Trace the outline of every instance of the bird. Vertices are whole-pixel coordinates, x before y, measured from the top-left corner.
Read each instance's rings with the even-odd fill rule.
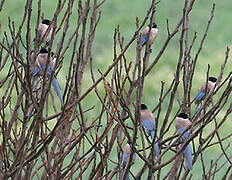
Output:
[[[44,36],[47,30],[51,24],[51,21],[47,19],[44,19],[41,24],[39,24],[37,32],[36,38],[34,38],[34,42],[38,43],[39,42],[43,39],[43,41],[42,42],[46,44],[48,44],[49,40],[50,41],[52,34],[52,27],[45,37]]]
[[[47,49],[43,48],[41,48],[35,62],[35,66],[33,70],[33,77],[42,76],[46,68],[46,66],[48,58],[48,53]],[[54,89],[57,95],[58,96],[62,106],[64,105],[63,98],[61,91],[61,90],[60,86],[56,77],[56,73],[54,73],[54,76],[52,78],[52,82],[51,82]],[[55,64],[56,58],[54,54],[55,53],[51,53],[51,59],[48,61],[50,61],[48,65],[47,72],[48,75],[51,76],[53,70],[55,70]]]
[[[151,137],[153,142],[155,138],[155,120],[153,115],[151,111],[150,112],[145,104],[141,104],[141,121],[144,128]],[[158,157],[160,153],[160,148],[159,150],[158,142],[154,145],[156,156]]]
[[[188,115],[184,113],[180,113],[176,118],[176,130],[178,134],[180,134],[184,131],[185,131],[186,128],[191,125],[191,121],[189,120]],[[192,170],[193,165],[192,164],[192,149],[190,144],[188,144],[186,148],[185,148],[183,152],[184,154],[184,156],[186,160],[187,168],[190,170]],[[181,142],[183,145],[188,138],[190,133],[190,130],[186,131],[182,136],[181,138]]]
[[[148,45],[151,45],[155,39],[158,33],[158,28],[156,24],[156,23],[153,22],[152,24],[151,31],[150,28],[150,24],[145,28],[141,35],[141,44],[142,46],[146,45],[147,40],[148,41]],[[150,31],[150,35],[149,35],[149,31]],[[149,37],[148,39],[148,35]]]
[[[197,112],[200,104],[204,99],[206,96],[206,94],[211,94],[211,92],[212,94],[217,80],[218,79],[212,76],[208,78],[208,81],[206,85],[206,83],[202,85],[202,86],[199,90],[197,96],[196,94],[195,101],[196,107],[195,112]],[[206,87],[207,89],[207,93],[206,92]]]
[[[131,149],[130,145],[131,147],[131,142],[128,141],[124,148],[122,158],[122,163],[121,178],[122,178],[125,171],[125,168],[129,160],[129,158],[131,153]],[[136,157],[136,153],[133,154],[132,163],[135,161]],[[126,179],[127,180],[129,180],[129,174],[128,172]]]

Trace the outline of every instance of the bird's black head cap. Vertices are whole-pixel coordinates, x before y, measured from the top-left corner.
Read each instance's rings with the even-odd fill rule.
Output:
[[[145,104],[141,104],[141,110],[143,110],[147,109],[147,106]]]
[[[156,23],[154,21],[152,24],[152,28],[157,28],[158,27]]]
[[[213,82],[214,84],[217,80],[217,78],[213,77],[209,77],[209,81]]]
[[[188,119],[188,115],[184,113],[180,113],[180,115],[179,113],[177,117],[185,119]]]
[[[152,28],[157,28],[158,27],[156,23],[154,21],[152,24]],[[150,27],[150,23],[148,26]]]
[[[39,52],[39,53],[44,54],[44,53],[48,53],[47,49],[43,48],[41,48]]]
[[[47,19],[44,19],[42,22],[42,24],[50,25],[51,21]]]

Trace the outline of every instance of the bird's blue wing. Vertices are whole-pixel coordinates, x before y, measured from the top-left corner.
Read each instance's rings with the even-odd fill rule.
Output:
[[[41,38],[42,32],[40,31],[38,31],[38,34],[37,37],[39,41]]]
[[[61,90],[60,86],[56,77],[56,75],[54,72],[54,76],[52,82],[51,82],[54,89],[57,95],[58,96],[62,106],[64,105],[63,98],[61,91]],[[52,68],[50,65],[47,70],[48,75],[51,76],[52,72]],[[41,67],[44,71],[46,67],[46,65],[44,65],[40,64]]]
[[[34,43],[36,40],[40,40],[42,34],[40,30],[39,32],[38,30],[37,37],[36,36],[33,40]]]
[[[156,144],[155,142],[154,149],[155,147],[156,156],[158,157],[160,154],[160,150],[158,145],[158,141]]]
[[[41,67],[42,71],[45,71],[46,67],[47,66],[43,64],[39,62],[38,62],[40,67]],[[48,66],[47,73],[50,77],[52,70],[53,69],[49,66]],[[39,69],[40,69],[41,68],[39,68]]]
[[[124,173],[128,158],[129,158],[130,154],[128,153],[123,153],[122,162],[122,166],[121,175],[121,179]],[[129,171],[126,178],[126,180],[129,180]]]
[[[204,98],[205,94],[205,92],[204,91],[200,91],[196,96],[195,98],[196,102],[196,103],[200,101]]]
[[[48,75],[50,76],[52,73],[52,69],[50,65],[47,70]],[[56,76],[55,72],[54,75],[55,76]]]
[[[152,138],[153,141],[155,134],[155,133],[154,129],[150,131],[150,134]]]
[[[187,131],[182,135],[182,139],[185,140],[189,137],[190,131],[189,129],[188,131]],[[186,128],[185,127],[183,128],[178,128],[177,131],[180,135]]]
[[[128,153],[123,153],[122,159],[122,163],[123,169],[125,167],[130,154]]]
[[[47,73],[50,77],[52,73],[52,67],[50,66],[48,66]],[[46,67],[47,66],[40,63],[40,65],[43,71],[45,70]],[[56,76],[55,72],[54,75],[55,76]]]
[[[192,170],[192,149],[190,144],[188,144],[184,151],[184,155],[186,159],[187,165],[189,170]]]
[[[144,128],[148,131],[152,139],[152,141],[153,141],[155,137],[154,138],[155,134],[155,130],[154,132],[155,125],[155,121],[151,120],[144,119],[140,119],[142,120],[142,124]],[[158,157],[160,153],[159,146],[158,147],[158,143],[159,142],[155,143],[154,148],[155,148],[156,156]]]
[[[52,81],[52,85],[56,93],[60,100],[62,107],[64,105],[63,98],[61,91],[61,89],[57,79],[56,78],[54,74],[54,77]]]
[[[154,131],[155,123],[155,121],[141,118],[142,124],[144,128],[148,131]]]
[[[146,35],[142,35],[141,38],[141,44],[143,47],[146,43],[148,39],[148,34],[144,34]]]
[[[35,76],[40,72],[40,68],[36,66],[33,71],[33,76]]]

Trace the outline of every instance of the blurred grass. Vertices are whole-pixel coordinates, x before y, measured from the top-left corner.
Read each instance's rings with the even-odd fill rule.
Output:
[[[205,80],[208,63],[211,67],[210,74],[218,76],[220,71],[220,67],[224,60],[226,45],[230,46],[232,41],[230,21],[232,17],[231,8],[231,0],[215,1],[210,0],[206,1],[196,1],[190,16],[190,40],[196,30],[199,34],[191,56],[194,57],[207,24],[210,14],[212,3],[216,1],[216,8],[215,15],[204,46],[197,62],[196,73],[193,80],[194,84],[192,94],[192,99],[196,94],[199,87]],[[108,1],[102,7],[102,18],[97,29],[96,35],[93,48],[93,62],[96,74],[96,78],[100,76],[97,72],[98,69],[104,72],[113,59],[113,33],[118,24],[120,25],[121,35],[125,37],[125,44],[131,38],[135,30],[135,20],[136,16],[142,21],[150,4],[150,1],[132,0],[117,0]],[[143,102],[147,104],[150,108],[155,106],[158,103],[161,81],[165,81],[165,90],[167,90],[174,75],[177,63],[179,51],[179,34],[170,43],[165,53],[145,81],[144,90]],[[156,21],[159,28],[159,34],[152,48],[153,50],[150,60],[151,63],[162,46],[167,36],[166,27],[166,20],[168,18],[171,30],[174,28],[182,13],[183,4],[183,0],[167,0],[161,2],[157,7]],[[0,18],[2,22],[2,28],[7,31],[8,15],[14,23],[17,29],[22,19],[25,4],[24,0],[19,0],[15,1],[6,1]],[[87,109],[90,105],[95,105],[95,109],[87,113],[87,118],[90,121],[99,114],[100,108],[94,93],[90,93],[82,104]],[[50,0],[48,1],[42,1],[42,11],[45,15],[45,18],[51,19],[55,10],[57,0]],[[209,168],[211,160],[217,158],[220,153],[219,146],[214,146],[208,150],[203,154],[206,158],[206,167]],[[194,165],[193,174],[193,179],[201,179],[202,167],[199,158]],[[63,66],[58,76],[60,80],[65,78],[69,63],[70,57],[66,54]],[[84,72],[83,86],[82,93],[92,84],[89,69]],[[73,12],[71,19],[70,28],[66,36],[66,40],[74,30],[77,18],[77,13]],[[34,33],[37,9],[37,5],[34,1],[32,15],[33,13],[31,28],[32,38],[34,37]],[[126,54],[127,60],[134,62],[135,58],[135,43]],[[224,136],[230,132],[230,126],[228,121],[223,126],[220,135]],[[161,120],[164,118],[169,99],[166,99],[162,107]],[[135,173],[141,165],[142,161],[138,159],[131,169]],[[173,110],[170,119],[171,120],[179,107],[177,101],[175,101]],[[110,154],[113,160],[117,161],[116,149]],[[55,41],[54,51],[62,33],[59,32]],[[203,131],[208,134],[214,127],[213,123],[209,127]],[[226,74],[231,70],[231,62],[230,59],[226,68]],[[2,76],[9,71],[5,68],[0,74]],[[98,89],[103,94],[104,89],[101,84]],[[173,126],[169,133],[169,135],[175,132],[175,127]],[[217,178],[220,178],[227,168],[223,169]],[[60,81],[62,89],[64,89],[65,81]],[[222,111],[219,117],[223,117],[226,111]],[[0,94],[2,95],[6,87],[0,90]],[[172,154],[170,153],[164,158],[166,159]],[[180,84],[179,90],[181,93],[182,87]],[[22,48],[22,55],[26,53]],[[24,30],[23,35],[25,39],[26,35]],[[166,173],[163,171],[162,176]],[[61,20],[61,16],[57,18]],[[16,100],[15,97],[11,97]]]

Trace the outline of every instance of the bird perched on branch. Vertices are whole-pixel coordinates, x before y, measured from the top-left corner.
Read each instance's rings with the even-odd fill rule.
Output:
[[[198,93],[195,98],[195,102],[196,106],[195,112],[197,112],[199,108],[199,106],[206,96],[208,94],[214,93],[213,92],[214,88],[217,80],[217,78],[213,77],[209,77],[208,82],[203,85],[202,86],[198,92]],[[212,102],[212,99],[211,100]]]
[[[131,153],[131,146],[130,148],[131,143],[128,141],[124,148],[123,154],[122,157],[122,165],[121,178],[122,178],[125,171],[126,165],[128,164],[130,155]],[[133,154],[132,163],[135,161],[136,157],[136,153]],[[129,180],[129,174],[128,172],[126,179],[127,180]]]
[[[34,42],[38,43],[39,42],[42,40],[43,40],[42,42],[46,44],[50,41],[52,34],[52,27],[51,27],[49,32],[48,33],[47,31],[49,27],[51,25],[51,21],[47,19],[44,19],[41,24],[40,23],[37,31],[37,34],[34,40]],[[46,37],[45,35],[46,31],[47,33]]]
[[[158,28],[156,24],[156,23],[153,22],[152,25],[152,27],[150,27],[150,24],[145,28],[141,35],[141,44],[142,46],[146,45],[146,44],[148,40],[148,45],[151,45],[155,39],[158,33]]]
[[[148,110],[146,105],[145,104],[141,104],[141,121],[144,128],[151,137],[153,142],[154,140],[155,142],[155,123],[156,125],[154,117],[151,111]],[[158,142],[154,145],[156,156],[158,157],[160,153],[159,146],[158,147]]]
[[[176,118],[176,129],[178,134],[180,134],[184,131],[185,131],[186,128],[191,125],[191,123],[189,119],[187,114],[183,113],[180,113]],[[184,158],[185,156],[187,166],[189,170],[192,170],[192,149],[190,144],[189,143],[185,149],[184,148],[183,154],[184,152]],[[190,130],[186,131],[182,136],[181,138],[181,142],[183,145],[188,138],[190,133]]]
[[[52,71],[56,70],[55,69],[56,57],[55,58],[54,53],[51,53],[52,56],[49,59],[48,56],[48,51],[44,48],[42,48],[39,53],[37,57],[35,62],[35,66],[33,72],[33,77],[40,76],[42,76],[43,75],[46,68],[47,61],[49,61],[51,62],[48,62],[48,66],[47,71],[48,76],[51,77]],[[54,89],[56,93],[60,100],[62,107],[64,104],[63,99],[60,86],[56,77],[56,73],[54,73],[53,77],[51,82]]]

